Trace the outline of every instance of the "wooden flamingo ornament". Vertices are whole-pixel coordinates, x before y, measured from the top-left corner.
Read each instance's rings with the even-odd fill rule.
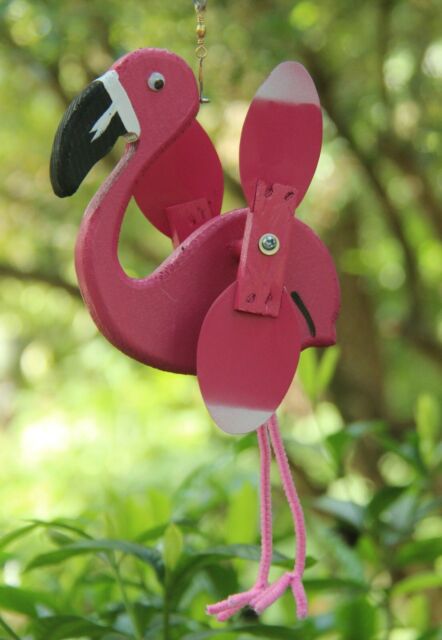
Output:
[[[78,97],[65,114],[55,138],[51,162],[51,178],[55,193],[62,197],[73,194],[91,167],[109,151],[120,134],[129,138],[125,155],[90,203],[82,222],[76,248],[76,266],[81,292],[95,322],[107,339],[126,354],[151,366],[179,373],[197,374],[205,402],[218,425],[230,434],[257,430],[261,456],[261,523],[263,552],[256,586],[207,609],[223,621],[248,603],[260,613],[291,586],[300,618],[307,614],[307,606],[302,581],[305,558],[305,538],[303,518],[274,413],[283,398],[294,375],[300,351],[308,346],[325,346],[335,343],[335,323],[339,306],[339,288],[333,263],[324,245],[307,226],[293,216],[312,179],[320,153],[322,128],[319,100],[311,78],[301,64],[290,62],[279,65],[262,85],[250,107],[242,133],[240,152],[241,181],[249,207],[220,216],[223,187],[221,165],[212,144],[195,119],[199,106],[198,89],[191,70],[180,58],[163,50],[141,49],[122,58]],[[147,278],[133,279],[126,275],[118,260],[119,232],[129,201],[133,197],[152,224],[172,238],[175,249],[166,261]],[[297,532],[296,567],[272,585],[267,584],[271,558],[270,441],[276,456]]]

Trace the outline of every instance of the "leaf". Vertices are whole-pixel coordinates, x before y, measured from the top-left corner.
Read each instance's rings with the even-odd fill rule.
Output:
[[[101,625],[82,617],[65,615],[67,616],[52,616],[39,619],[34,625],[35,640],[65,640],[73,638],[82,638],[86,637],[89,639],[102,638],[111,633],[113,638],[131,638],[127,634],[117,631],[110,627]]]
[[[149,541],[153,541],[157,540],[163,536],[170,523],[170,521],[161,525],[158,525],[141,532],[141,533],[136,536],[135,542],[139,543],[143,543]],[[191,531],[198,530],[197,521],[187,518],[177,518],[172,520],[172,524],[173,523],[178,526],[184,531],[188,530]]]
[[[442,587],[442,573],[428,572],[408,576],[394,585],[392,591],[394,595],[402,595],[418,591],[423,591],[428,589],[432,589]]]
[[[342,465],[343,459],[350,445],[368,434],[382,433],[385,428],[385,424],[380,421],[363,421],[350,424],[344,429],[331,434],[326,438],[326,442],[330,451],[333,455],[335,461],[338,468]]]
[[[234,544],[232,545],[219,546],[207,549],[206,552],[200,555],[207,555],[218,558],[228,558],[232,559],[237,558],[252,561],[259,562],[261,557],[261,548],[257,545]],[[291,558],[277,551],[274,551],[272,557],[272,565],[287,568],[292,568],[294,560]],[[307,556],[306,563],[306,568],[312,567],[317,562],[312,558]]]
[[[333,620],[332,616],[324,615],[315,618],[311,617],[306,620],[301,621],[293,627],[285,626],[260,624],[238,625],[220,629],[210,629],[202,631],[192,632],[184,636],[181,640],[205,640],[219,635],[228,634],[232,634],[232,640],[236,640],[238,637],[249,636],[260,638],[264,640],[310,640],[328,634],[333,628]]]
[[[415,414],[417,431],[419,438],[419,448],[421,456],[427,466],[432,466],[437,450],[437,443],[439,438],[440,424],[439,406],[435,398],[429,394],[421,394],[418,399],[416,406]]]
[[[3,552],[0,551],[0,568],[3,568],[4,566],[7,562],[15,557],[13,553]]]
[[[151,522],[159,524],[170,521],[172,513],[171,512],[171,505],[170,496],[165,492],[152,487],[148,493],[149,504],[151,513]]]
[[[258,518],[258,499],[256,490],[251,483],[245,482],[238,491],[235,492],[230,496],[226,520],[226,533],[225,538],[227,543],[234,543],[235,540],[240,540],[246,543],[252,543],[256,538],[256,525]]]
[[[46,604],[50,598],[45,594],[41,594],[32,591],[6,585],[0,585],[0,609],[14,612],[33,617],[37,617],[37,604]]]
[[[214,547],[201,552],[188,553],[186,557],[180,562],[172,576],[171,581],[170,596],[177,600],[187,587],[192,577],[199,571],[224,559],[241,559],[250,561],[259,562],[261,555],[261,548],[257,545],[249,545],[237,544]],[[293,569],[293,559],[274,550],[272,558],[272,564],[287,569]],[[306,569],[312,566],[317,562],[312,558],[307,556],[306,563]]]
[[[353,579],[341,578],[305,578],[303,581],[305,588],[308,592],[324,592],[340,590],[350,590],[351,592],[355,592],[359,591],[364,592],[368,591],[368,586],[362,582]]]
[[[237,573],[232,564],[222,563],[217,563],[206,567],[205,573],[211,585],[211,597],[217,601],[221,600],[227,597],[231,594],[238,593],[241,591],[238,579]],[[206,599],[205,606],[208,600]],[[206,609],[204,605],[203,610]]]
[[[404,493],[391,506],[386,512],[385,517],[391,528],[396,534],[396,539],[399,540],[405,536],[408,540],[416,522],[417,510],[419,500],[418,496],[413,493]]]
[[[30,524],[24,526],[18,529],[11,531],[0,538],[0,549],[3,549],[13,542],[29,534],[39,527],[48,528],[61,529],[75,533],[82,537],[91,538],[88,534],[78,527],[64,520],[57,519],[52,521],[45,521],[36,519],[34,520],[30,520]]]
[[[27,565],[26,570],[28,571],[36,568],[58,564],[63,561],[70,558],[91,553],[98,553],[114,551],[135,557],[152,567],[161,581],[164,576],[164,565],[160,553],[155,549],[134,543],[119,540],[105,539],[99,539],[97,540],[83,540],[70,544],[64,546],[57,550],[41,554],[37,556]]]
[[[331,434],[326,438],[326,442],[327,448],[331,453],[333,457],[335,464],[338,469],[341,469],[347,450],[349,446],[353,441],[351,437],[345,430],[341,430]]]
[[[235,452],[237,454],[249,449],[256,449],[256,435],[254,431],[250,433],[245,435],[239,438],[235,438],[232,445]]]
[[[422,632],[429,628],[431,613],[431,605],[426,593],[419,593],[409,596],[407,600],[406,616],[404,619],[405,624]]]
[[[12,531],[4,535],[0,539],[0,549],[4,549],[11,543],[25,536],[36,528],[37,524],[31,524],[22,527],[18,529]]]
[[[163,543],[163,552],[164,562],[167,569],[172,570],[175,568],[181,555],[183,548],[183,536],[179,528],[172,522],[165,531]]]
[[[74,533],[83,538],[90,539],[94,539],[89,534],[79,527],[75,521],[75,525],[70,521],[62,519],[57,519],[50,521],[48,521],[37,519],[30,520],[34,526],[49,529],[59,529],[67,532]]]
[[[387,426],[385,422],[381,420],[374,420],[368,421],[358,421],[350,424],[345,430],[353,439],[357,440],[362,437],[368,434],[377,434],[379,435],[385,432]]]
[[[355,503],[348,501],[342,501],[326,496],[322,496],[313,502],[317,508],[321,511],[336,518],[337,519],[350,525],[359,531],[363,528],[364,517],[365,513],[363,507]]]
[[[439,625],[437,628],[433,628],[419,636],[416,640],[442,640],[442,629]]]
[[[327,389],[334,375],[340,356],[340,350],[338,346],[333,346],[326,349],[320,360],[317,372],[316,381],[316,393],[319,397]]]
[[[375,520],[402,495],[407,488],[406,486],[386,486],[377,491],[366,508],[368,516]]]
[[[0,629],[2,629],[8,634],[8,638],[12,639],[13,640],[20,640],[19,636],[14,632],[12,628],[8,625],[4,619],[0,616]],[[4,640],[3,638],[0,640]]]
[[[317,355],[315,349],[306,349],[301,354],[297,370],[301,384],[306,394],[311,402],[314,403],[317,395],[317,388],[316,384],[318,364],[317,363]]]
[[[337,609],[336,616],[336,621],[337,629],[340,640],[355,640],[355,630],[357,630],[357,640],[372,640],[376,633],[377,621],[376,609],[370,604],[366,598],[360,597],[340,604]]]
[[[396,566],[405,566],[412,563],[427,562],[433,562],[442,556],[442,537],[434,538],[412,541],[403,544],[398,550],[394,558]]]
[[[77,540],[55,529],[47,529],[47,535],[50,541],[55,545],[60,547],[65,545],[74,543]]]

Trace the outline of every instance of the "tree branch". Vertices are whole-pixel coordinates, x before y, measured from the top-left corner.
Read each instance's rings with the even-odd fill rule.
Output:
[[[66,292],[75,299],[81,300],[81,296],[79,288],[60,277],[43,271],[37,270],[30,271],[22,270],[10,264],[4,262],[0,262],[0,278],[10,278],[25,282],[35,282],[64,290]]]
[[[420,316],[421,283],[416,258],[412,247],[402,227],[400,213],[377,174],[374,157],[365,152],[358,143],[346,120],[336,107],[334,97],[332,93],[333,80],[325,70],[326,66],[316,53],[310,50],[304,49],[304,54],[312,71],[318,86],[324,108],[335,125],[340,136],[345,139],[364,173],[377,197],[386,221],[392,232],[400,244],[403,252],[404,262],[409,288],[411,314],[416,317]]]

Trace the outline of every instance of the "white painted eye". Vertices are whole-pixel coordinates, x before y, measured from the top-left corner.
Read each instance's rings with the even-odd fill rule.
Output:
[[[165,79],[163,75],[161,73],[157,72],[153,72],[148,79],[147,83],[148,85],[151,90],[157,92],[163,89],[165,85]]]

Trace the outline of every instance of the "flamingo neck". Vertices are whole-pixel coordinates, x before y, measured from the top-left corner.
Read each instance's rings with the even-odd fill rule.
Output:
[[[98,317],[107,317],[109,308],[118,299],[124,299],[123,290],[130,286],[131,280],[124,271],[119,261],[118,250],[120,231],[123,219],[134,190],[136,180],[144,168],[155,159],[161,148],[151,150],[148,155],[138,142],[127,146],[123,157],[91,201],[86,210],[81,225],[75,249],[75,266],[82,295],[94,318],[104,334],[108,335],[106,322],[99,321]]]

